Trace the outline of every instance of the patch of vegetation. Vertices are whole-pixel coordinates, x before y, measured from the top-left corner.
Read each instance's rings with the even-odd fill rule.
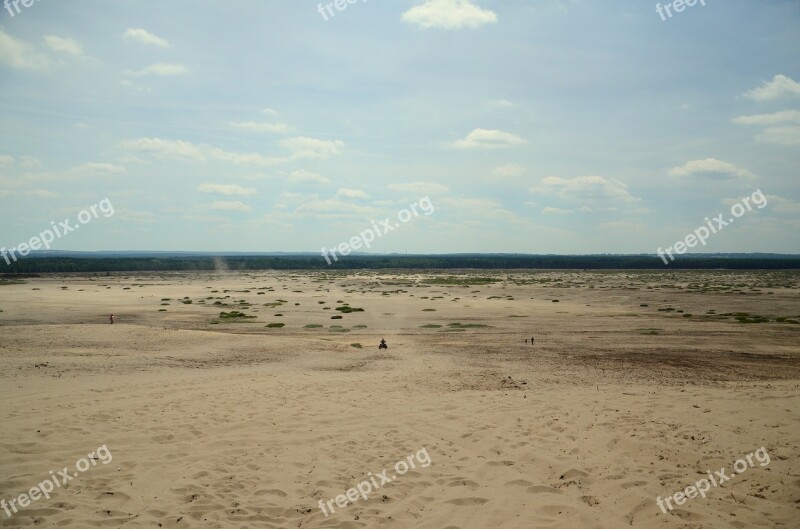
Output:
[[[448,327],[453,328],[463,329],[474,328],[486,328],[490,327],[489,325],[481,324],[465,324],[459,323],[455,322],[457,323],[452,323],[448,324]]]
[[[162,312],[167,312],[167,309],[160,309],[157,311]]]
[[[436,311],[436,309],[428,308],[426,309],[422,309],[422,311]]]
[[[422,328],[441,328],[442,326],[443,325],[433,324],[427,324],[419,326]]]
[[[162,298],[161,301],[164,302],[171,301],[171,298]]]
[[[443,278],[432,278],[426,282],[432,285],[450,285],[463,286],[467,287],[473,285],[484,285],[493,283],[498,281],[497,279],[489,277],[483,277],[450,276]]]
[[[362,344],[358,343],[353,343],[349,345],[354,348],[361,349],[363,348]]]
[[[352,328],[359,329],[367,328],[367,325],[356,325]]]
[[[663,330],[664,329],[648,328],[644,328],[642,329],[637,329],[641,335],[660,335]]]
[[[352,307],[345,305],[344,306],[338,307],[334,310],[339,311],[340,311],[344,313],[361,312],[365,312],[363,308]]]
[[[332,318],[330,319],[342,319],[344,318],[340,315],[335,315],[330,317]]]
[[[192,300],[181,300],[181,303],[186,304],[192,304]]]
[[[283,323],[271,323],[266,325],[267,328],[281,328],[285,326],[285,324]]]
[[[331,326],[328,331],[332,332],[343,333],[350,332],[350,329],[339,326]]]
[[[247,318],[252,319],[256,318],[256,316],[252,316],[238,311],[233,311],[229,312],[220,312],[219,319],[243,319]]]
[[[324,326],[320,324],[308,324],[303,327],[309,329],[316,328],[323,328]]]
[[[735,319],[740,323],[749,324],[766,323],[770,321],[769,319],[761,316],[755,315],[751,317],[748,313],[737,313]]]

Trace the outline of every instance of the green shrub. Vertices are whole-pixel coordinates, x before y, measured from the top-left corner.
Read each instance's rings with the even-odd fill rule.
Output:
[[[256,316],[247,315],[241,312],[237,311],[233,311],[229,312],[220,312],[220,319],[228,319],[249,318],[256,318]]]
[[[283,323],[271,323],[266,325],[267,328],[281,328],[285,326],[285,324]]]

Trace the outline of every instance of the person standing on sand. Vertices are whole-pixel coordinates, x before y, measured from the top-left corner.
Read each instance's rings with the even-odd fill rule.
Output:
[[[531,345],[533,345],[534,341],[534,337],[531,337]]]
[[[114,316],[112,313],[109,317],[110,324],[113,324],[114,322]]]

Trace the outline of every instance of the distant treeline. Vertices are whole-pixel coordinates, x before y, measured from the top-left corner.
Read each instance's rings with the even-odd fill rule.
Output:
[[[640,269],[672,270],[679,269],[800,269],[800,257],[772,255],[768,256],[684,256],[665,266],[661,259],[655,256],[619,255],[564,256],[560,255],[453,254],[449,255],[399,255],[377,256],[353,255],[341,258],[329,266],[323,257],[315,255],[247,256],[94,257],[43,257],[22,259],[7,266],[0,262],[0,274],[81,273],[167,271],[211,271],[225,269],[233,271],[306,269],[311,270],[450,269],[587,269],[591,270]]]

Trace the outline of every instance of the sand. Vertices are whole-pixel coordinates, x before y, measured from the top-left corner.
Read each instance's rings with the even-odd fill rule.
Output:
[[[12,500],[65,467],[74,475],[76,462],[103,445],[114,458],[97,461],[66,484],[9,516],[0,510],[0,527],[421,528],[701,528],[798,527],[800,523],[800,338],[799,272],[518,272],[484,271],[452,273],[345,273],[294,272],[48,276],[0,287],[0,403],[0,499]],[[769,456],[719,486],[664,513],[656,503],[705,477],[708,470],[732,469],[735,461],[763,447]],[[318,506],[386,469],[391,482],[326,516]],[[400,475],[395,464],[425,449],[431,462]],[[234,310],[257,318],[218,318]],[[770,322],[741,324],[734,314],[746,320],[762,316]],[[387,352],[376,349],[382,336],[390,343]],[[364,312],[335,311],[346,303]]]

